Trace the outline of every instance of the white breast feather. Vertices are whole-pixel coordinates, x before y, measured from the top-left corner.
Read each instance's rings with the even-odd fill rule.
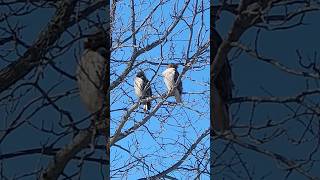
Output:
[[[137,77],[135,77],[134,86],[134,88],[136,96],[140,98],[142,96],[143,88],[143,80],[141,78]]]
[[[164,77],[164,81],[166,85],[168,91],[171,91],[169,90],[173,89],[175,81],[174,80],[175,68],[169,68],[165,70],[162,74]]]
[[[101,107],[103,102],[103,97],[102,86],[103,66],[105,59],[99,53],[89,50],[85,50],[82,56],[76,73],[78,82],[80,96],[86,107],[91,113],[97,112]]]

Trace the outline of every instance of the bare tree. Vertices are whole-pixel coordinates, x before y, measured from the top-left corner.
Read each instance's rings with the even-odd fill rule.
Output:
[[[248,0],[235,1],[227,0],[212,3],[210,17],[208,2],[195,0],[175,1],[171,0],[147,1],[113,1],[110,8],[112,41],[110,65],[110,85],[105,92],[107,103],[110,91],[110,109],[104,109],[107,117],[93,122],[94,114],[88,113],[80,99],[75,76],[75,71],[83,51],[82,41],[92,34],[92,29],[103,28],[108,35],[108,5],[106,0],[87,1],[69,0],[57,1],[25,0],[1,1],[0,77],[1,159],[1,179],[89,179],[108,179],[109,175],[115,179],[208,179],[210,175],[216,179],[301,179],[319,179],[319,113],[319,85],[320,73],[317,44],[311,41],[318,38],[315,23],[319,16],[319,1],[273,0],[252,1]],[[211,152],[209,146],[209,86],[213,85],[226,62],[230,62],[234,87],[233,96],[228,102],[230,109],[230,122],[227,133],[211,133]],[[175,85],[183,84],[182,103],[177,103],[167,90],[163,81],[162,72],[171,63],[178,64],[179,77]],[[143,71],[149,80],[147,87],[152,87],[152,97],[137,98],[134,93],[134,79],[138,71]],[[209,45],[209,16],[215,32],[221,34],[222,40],[220,46]],[[145,102],[151,102],[151,109],[147,112],[142,111]],[[109,138],[108,116],[111,112],[110,125],[111,134]],[[315,33],[309,41],[303,41],[310,33]],[[111,148],[110,173],[109,168],[109,144]],[[209,66],[212,77],[209,83]],[[212,95],[210,101],[214,104],[215,100]],[[209,168],[211,155],[211,174]],[[209,49],[214,55],[209,55]]]
[[[320,175],[318,170],[319,164],[319,112],[319,86],[320,72],[319,60],[317,56],[319,38],[319,1],[271,0],[262,0],[258,1],[244,0],[239,1],[225,0],[226,1],[213,2],[211,8],[211,24],[216,32],[220,33],[222,40],[221,45],[213,50],[215,54],[211,66],[212,80],[215,81],[227,60],[231,63],[232,75],[234,85],[233,98],[228,100],[231,107],[231,117],[230,128],[231,132],[212,136],[211,165],[211,176],[215,179],[320,179]]]
[[[209,59],[209,2],[194,0],[177,1],[173,0],[147,1],[142,0],[136,1],[114,1],[111,6],[112,34],[113,43],[110,67],[111,83],[110,87],[111,125],[111,136],[110,140],[111,150],[111,178],[118,179],[190,179],[209,178]],[[162,74],[167,65],[172,63],[178,65],[179,76],[175,84],[177,88],[181,79],[183,88],[182,103],[177,103],[175,98],[168,95]],[[144,90],[151,86],[153,96],[145,98],[138,98],[134,92],[134,78],[139,71],[143,71],[149,82]],[[147,112],[142,111],[145,102],[151,102],[151,109]]]
[[[108,133],[107,123],[103,120],[95,121],[90,120],[92,116],[84,107],[79,97],[75,75],[75,71],[83,51],[83,40],[92,35],[94,29],[101,28],[108,34],[107,27],[109,19],[108,2],[104,0],[91,1],[67,0],[60,1],[54,0],[45,1],[37,0],[24,1],[16,0],[0,1],[1,12],[0,17],[1,26],[0,31],[1,36],[0,45],[1,49],[0,54],[0,104],[1,132],[0,136],[1,144],[1,179],[81,179],[86,179],[90,177],[96,179],[106,179],[109,175],[107,170],[108,160],[106,153],[106,137]]]

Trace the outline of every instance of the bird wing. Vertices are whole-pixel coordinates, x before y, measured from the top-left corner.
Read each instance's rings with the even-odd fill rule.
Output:
[[[150,86],[150,83],[145,92],[145,93],[144,97],[147,98],[152,96],[151,84]],[[144,110],[146,111],[151,109],[151,101],[147,101],[149,102],[146,102],[144,106]],[[149,81],[145,76],[144,78],[144,82],[143,80],[144,84],[143,87],[146,88],[147,84],[148,86]]]
[[[177,86],[177,89],[181,96],[183,88],[182,87],[182,81],[180,80]],[[176,82],[179,76],[179,72],[176,70],[175,69],[174,76],[174,81]]]
[[[152,96],[151,84],[149,84],[149,88],[148,86],[145,93],[145,97],[149,97]],[[148,85],[149,81],[147,78],[144,78],[143,84],[144,82],[143,86],[144,88]]]

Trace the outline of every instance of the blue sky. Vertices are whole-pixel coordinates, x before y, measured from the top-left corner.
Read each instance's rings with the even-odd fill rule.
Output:
[[[209,52],[208,50],[199,63],[195,64],[194,69],[188,71],[182,79],[184,92],[188,94],[183,95],[184,105],[170,106],[165,105],[158,110],[155,116],[151,118],[148,122],[135,133],[117,143],[123,147],[130,149],[131,155],[116,147],[111,147],[111,157],[117,159],[111,162],[113,170],[134,160],[131,156],[146,156],[144,159],[148,165],[152,164],[153,168],[159,172],[169,167],[178,160],[183,152],[182,145],[177,145],[176,141],[190,146],[197,137],[209,127]],[[166,69],[166,65],[161,65],[159,71],[155,73],[157,66],[149,63],[144,63],[137,68],[134,69],[120,86],[111,93],[111,110],[131,107],[137,100],[133,90],[133,81],[136,73],[140,68],[145,72],[148,79],[155,75],[151,84],[152,90],[154,95],[160,95],[166,91],[161,73]],[[180,22],[169,37],[167,42],[163,44],[162,58],[159,46],[137,58],[137,63],[147,60],[151,62],[176,63],[184,63],[184,56],[187,48],[188,38],[190,33],[185,23]],[[163,30],[171,24],[172,20],[170,16],[172,12],[174,2],[181,8],[183,1],[174,1],[170,1],[156,11],[151,21],[155,29],[148,27],[143,28],[141,32],[137,34],[138,44],[142,46],[153,41],[163,34]],[[124,30],[130,23],[128,4],[124,5],[126,2],[119,2],[117,15],[119,19],[113,34],[113,39],[115,39],[121,30],[120,25]],[[124,70],[123,61],[127,61],[132,53],[131,47],[127,48],[120,48],[112,53],[112,58],[123,62],[111,64],[111,72],[119,74]],[[159,1],[155,1],[150,7],[148,2],[141,6],[136,2],[137,21],[136,26],[139,26],[149,12]],[[208,41],[209,37],[208,28],[209,30],[209,11],[204,12],[204,26],[200,38],[203,42]],[[135,179],[147,176],[146,172],[142,172],[142,167],[136,166],[129,170],[128,179]],[[144,117],[141,106],[138,111],[134,112],[125,127],[126,128],[131,127],[134,121],[139,121]],[[114,111],[111,115],[112,119],[111,132],[114,132],[114,127],[118,124],[113,122],[118,120],[124,113],[124,111]],[[195,43],[198,36],[193,36],[190,54],[193,54],[196,49]],[[169,174],[179,179],[187,177],[186,174],[176,172]],[[193,27],[196,35],[200,29],[200,22]],[[208,148],[210,143],[206,137],[201,143]],[[195,158],[189,158],[184,165],[195,163]],[[184,17],[191,16],[191,8],[185,12]],[[126,38],[130,32],[126,32],[121,38],[122,40]],[[161,148],[158,143],[170,143]],[[168,102],[174,102],[175,98],[169,97]],[[149,34],[146,39],[140,40],[145,34]],[[154,133],[156,137],[152,137],[147,130]],[[129,40],[126,45],[130,46],[133,41]],[[209,3],[204,3],[204,7],[209,7]],[[202,179],[208,179],[208,176],[202,176]],[[177,70],[182,72],[182,65]],[[157,29],[161,35],[155,34]],[[192,7],[194,0],[188,6]],[[116,76],[110,76],[113,81]],[[153,101],[152,105],[153,107],[157,104]],[[190,22],[191,18],[187,17],[187,21]],[[199,111],[200,113],[193,111],[193,109]],[[141,13],[137,10],[143,9]],[[196,20],[200,20],[200,15]]]

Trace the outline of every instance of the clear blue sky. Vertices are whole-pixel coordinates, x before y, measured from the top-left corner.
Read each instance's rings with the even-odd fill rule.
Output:
[[[157,142],[155,141],[147,131],[145,127],[141,127],[138,132],[116,143],[132,151],[132,155],[137,156],[148,155],[144,160],[148,164],[152,163],[153,168],[160,172],[171,166],[176,160],[181,158],[182,146],[178,146],[173,140],[178,140],[179,143],[184,143],[190,146],[199,135],[209,128],[209,63],[209,53],[207,51],[205,60],[196,64],[194,69],[190,70],[183,78],[183,91],[187,93],[183,95],[184,107],[179,105],[172,107],[165,106],[159,109],[155,116],[150,119],[146,125],[149,131],[156,133],[157,138]],[[169,37],[169,41],[163,46],[163,63],[184,63],[183,55],[187,48],[188,39],[190,34],[186,27],[186,23],[180,22]],[[135,69],[118,89],[111,92],[111,102],[116,99],[110,108],[113,110],[121,108],[130,108],[137,100],[133,90],[133,83],[134,77],[138,69]],[[178,3],[180,8],[184,1],[173,1],[166,4],[156,12],[152,19],[154,27],[161,33],[165,27],[171,24],[172,20],[169,16],[172,12],[174,2]],[[115,157],[119,158],[115,161],[111,161],[113,170],[129,163],[127,159],[135,160],[125,152],[116,147],[111,147],[111,160]],[[152,82],[152,90],[154,95],[160,95],[166,91],[161,73],[167,68],[163,64]],[[137,63],[146,60],[154,62],[160,62],[160,47],[158,47],[142,55],[137,59]],[[130,14],[130,10],[128,6],[118,6],[118,15],[121,19],[118,25],[122,22],[127,26],[131,21],[127,19]],[[136,12],[143,8],[142,14],[138,13],[138,18],[137,26],[143,21],[145,16],[159,1],[155,1],[150,8],[148,3],[140,7],[136,6]],[[112,56],[114,59],[127,61],[131,54],[130,48],[120,48],[124,51],[114,51]],[[138,39],[147,32],[151,34],[148,38],[142,41],[141,44],[148,44],[159,37],[153,34],[155,30],[151,28],[146,28],[138,35]],[[129,179],[136,179],[146,176],[141,167],[136,166],[130,169]],[[209,40],[209,31],[205,32],[204,29],[209,30],[209,9],[204,14],[204,24],[202,36],[204,42]],[[139,121],[143,118],[142,107],[140,107],[137,112],[133,113],[125,128],[131,127],[134,121]],[[145,71],[147,78],[150,79],[155,73],[151,70],[156,70],[157,66],[146,63],[138,67]],[[118,120],[124,113],[124,111],[116,111],[111,114],[112,120]],[[200,24],[198,23],[194,28],[195,35],[191,42],[195,43]],[[187,177],[183,174],[175,172],[169,175],[182,179]],[[115,66],[111,65],[118,74],[123,71],[123,66],[119,68],[115,62]],[[156,142],[171,143],[171,145],[166,145],[162,150]],[[205,138],[201,143],[209,148],[209,139]],[[190,158],[183,165],[195,163],[195,158]],[[185,13],[185,17],[191,15],[191,7]],[[139,143],[139,152],[134,152],[136,143]],[[115,124],[111,124],[111,132],[114,132]],[[175,98],[171,97],[167,101],[174,102]],[[114,37],[120,28],[115,28]],[[191,109],[194,109],[202,113],[202,116]],[[208,176],[201,176],[201,179],[208,179]],[[209,7],[209,3],[204,3],[204,7]],[[165,25],[160,25],[162,17]],[[183,66],[179,66],[178,71],[181,72]],[[194,52],[195,48],[193,43],[191,48]],[[194,2],[190,2],[189,7],[193,6]],[[127,45],[131,45],[132,41],[128,41]],[[196,68],[200,65],[204,66],[204,68]],[[174,51],[169,51],[174,45]],[[123,90],[128,94],[123,96]],[[153,107],[157,104],[153,101],[152,105]],[[126,38],[128,34],[125,34],[122,39]],[[204,92],[204,94],[196,94],[199,92]],[[200,16],[196,17],[199,21]],[[192,123],[193,127],[189,126]],[[190,16],[188,20],[190,23]],[[111,78],[114,80],[115,76]],[[188,126],[183,128],[182,126]]]

